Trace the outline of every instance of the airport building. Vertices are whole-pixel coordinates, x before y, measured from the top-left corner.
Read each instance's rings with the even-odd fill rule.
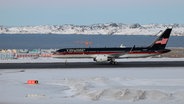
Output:
[[[51,57],[53,52],[57,49],[35,49],[31,50],[25,49],[13,49],[9,50],[11,49],[2,50],[4,49],[0,50],[0,60],[16,59],[23,58],[31,58],[35,59],[41,57]]]

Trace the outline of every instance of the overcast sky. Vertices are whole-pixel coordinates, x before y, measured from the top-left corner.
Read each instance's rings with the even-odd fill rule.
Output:
[[[0,0],[0,25],[11,26],[16,26],[39,25],[59,25],[66,24],[87,25],[99,23],[108,23],[112,22],[129,24],[136,23],[144,24],[157,23],[171,24],[174,23],[184,24],[184,0]]]

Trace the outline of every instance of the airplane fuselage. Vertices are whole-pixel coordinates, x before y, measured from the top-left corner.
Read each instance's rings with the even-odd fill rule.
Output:
[[[134,48],[130,47],[126,48],[122,48],[116,47],[118,48],[71,48],[61,49],[54,53],[53,57],[58,58],[95,58],[99,56],[104,56],[116,58],[130,58],[143,57],[147,57],[161,54],[171,51],[167,49],[157,50],[153,50],[146,48],[140,48],[142,47],[138,48],[139,47]]]

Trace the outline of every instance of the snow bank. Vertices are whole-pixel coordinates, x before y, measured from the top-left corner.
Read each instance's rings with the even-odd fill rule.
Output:
[[[118,84],[114,86],[114,79],[110,79],[98,77],[94,77],[96,78],[78,79],[68,79],[60,83],[64,83],[66,87],[67,85],[69,88],[69,92],[74,92],[72,93],[74,94],[70,93],[71,94],[64,97],[66,98],[77,97],[86,98],[94,101],[103,100],[109,100],[107,99],[115,100],[119,100],[135,102],[136,101],[145,100],[162,101],[173,99],[181,100],[183,103],[184,101],[182,98],[184,97],[184,94],[181,92],[175,92],[168,90],[166,91],[162,89],[158,89],[164,86],[171,86],[163,81],[156,85],[153,84],[156,82],[149,80],[149,84],[144,84],[144,87],[148,87],[145,89],[146,88],[141,88],[139,82],[144,83],[144,80],[136,80],[135,83],[137,84],[127,85],[130,87],[126,87],[128,86],[122,82],[124,82],[124,79],[120,79],[115,81],[119,83],[115,83]],[[183,86],[184,82],[184,80],[182,80],[182,83],[178,83],[179,85],[175,84],[178,86]],[[149,85],[155,86],[157,89],[155,89],[149,88]],[[174,83],[178,81],[179,80],[173,80]],[[129,82],[135,81],[133,80],[129,80]],[[60,84],[57,81],[56,85]],[[166,82],[169,81],[168,79]],[[117,85],[120,84],[122,85]],[[138,88],[135,87],[137,86]]]
[[[170,93],[166,93],[162,91],[156,90],[147,91],[147,90],[130,89],[104,89],[102,90],[88,91],[84,93],[84,95],[89,97],[92,100],[110,99],[115,100],[123,100],[135,102],[135,101],[144,100],[153,100],[157,101],[166,100],[170,99],[174,97],[176,98],[176,96],[175,95]],[[184,96],[179,96],[182,97]]]

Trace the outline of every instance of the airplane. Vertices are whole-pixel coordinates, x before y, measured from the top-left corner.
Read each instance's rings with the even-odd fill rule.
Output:
[[[116,64],[118,63],[114,60],[120,58],[140,58],[153,56],[162,54],[170,52],[171,50],[165,48],[169,39],[172,28],[168,28],[163,32],[162,32],[160,36],[150,45],[146,47],[135,47],[135,45],[132,47],[118,47],[100,48],[68,48],[60,49],[53,53],[52,57],[57,58],[92,58],[94,61],[99,62],[108,62],[111,64]]]

